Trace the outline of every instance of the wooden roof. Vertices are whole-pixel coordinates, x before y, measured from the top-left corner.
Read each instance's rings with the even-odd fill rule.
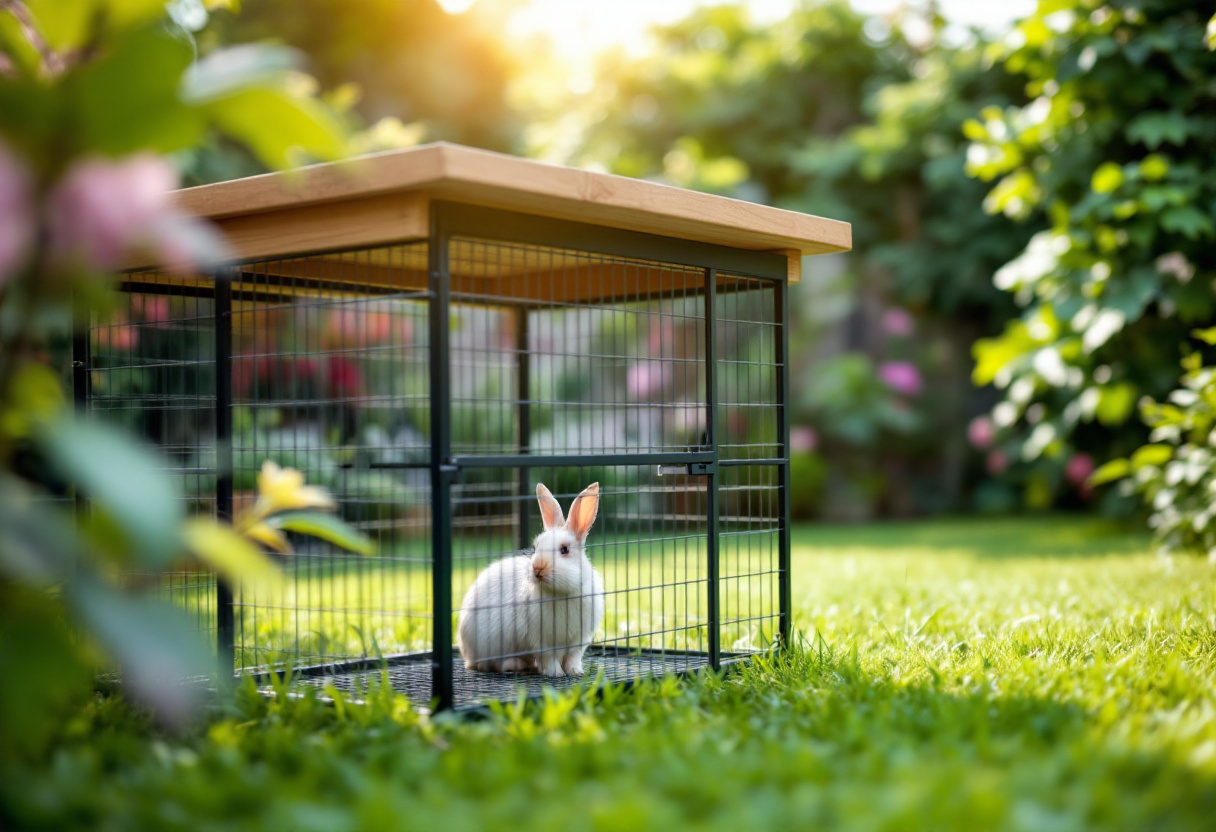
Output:
[[[553,165],[442,142],[284,172],[179,190],[179,207],[217,222],[241,259],[288,257],[336,249],[381,245],[425,239],[429,229],[429,201],[442,199],[757,251],[780,252],[788,257],[790,280],[799,280],[801,256],[850,250],[852,226],[842,222],[646,181]]]

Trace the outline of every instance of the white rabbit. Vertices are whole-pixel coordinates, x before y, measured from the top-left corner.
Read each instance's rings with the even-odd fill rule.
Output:
[[[533,554],[505,558],[484,569],[466,595],[462,604],[457,639],[467,669],[492,672],[537,672],[550,677],[583,674],[582,656],[603,622],[605,607],[603,581],[585,555],[585,541],[598,512],[599,484],[595,482],[582,491],[571,505],[569,520],[564,519],[560,505],[543,483],[537,485],[537,496],[545,530],[535,538]]]

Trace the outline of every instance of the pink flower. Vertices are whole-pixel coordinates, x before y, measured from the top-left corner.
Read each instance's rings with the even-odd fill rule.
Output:
[[[124,312],[118,312],[109,323],[96,329],[96,341],[99,351],[105,352],[110,350],[129,351],[138,346],[139,340],[139,332],[137,326],[131,323],[129,318]]]
[[[992,446],[995,436],[995,428],[990,418],[984,414],[974,418],[969,424],[967,431],[969,441],[977,450],[985,450]]]
[[[793,427],[790,431],[790,449],[794,452],[802,453],[814,451],[817,446],[817,435],[814,429],[808,426]]]
[[[30,198],[30,182],[27,174],[17,159],[0,143],[0,286],[24,263],[33,243],[35,231],[34,213]]]
[[[412,343],[413,339],[413,322],[411,318],[405,315],[394,315],[396,330],[396,338],[398,342],[404,345],[408,345]]]
[[[884,384],[899,393],[910,396],[916,395],[922,389],[922,378],[920,372],[914,364],[904,361],[883,362],[879,367],[879,377]]]
[[[670,378],[670,366],[658,361],[642,361],[629,368],[627,373],[626,386],[629,393],[634,399],[643,399],[651,397],[664,389]]]
[[[151,228],[171,207],[170,193],[176,185],[176,175],[166,162],[150,154],[140,154],[118,162],[97,158],[83,160],[71,167],[49,196],[48,219],[51,245],[57,257],[103,270],[110,270],[119,266],[126,251],[134,245],[151,242]]]
[[[909,336],[914,332],[915,326],[914,318],[907,310],[897,307],[891,307],[884,312],[882,320],[882,327],[889,336],[902,337]]]
[[[1088,479],[1093,472],[1095,467],[1093,459],[1088,453],[1076,453],[1067,461],[1065,468],[1065,476],[1068,482],[1074,486],[1080,488],[1084,487]]]
[[[995,450],[990,452],[986,460],[986,468],[989,474],[995,476],[1000,474],[1005,471],[1008,466],[1008,458],[1007,454],[999,450]]]
[[[146,152],[116,161],[93,157],[75,163],[51,192],[47,206],[47,224],[52,255],[56,263],[80,265],[103,271],[117,269],[131,250],[141,247],[154,249],[162,264],[174,271],[188,271],[194,266],[222,260],[227,255],[219,236],[211,227],[174,209],[172,191],[178,182],[176,172],[162,159]]]
[[[132,308],[141,314],[143,321],[147,323],[158,324],[168,321],[171,315],[169,298],[161,296],[132,295]]]

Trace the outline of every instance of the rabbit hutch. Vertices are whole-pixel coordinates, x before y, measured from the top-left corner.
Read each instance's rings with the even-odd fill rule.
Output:
[[[377,544],[372,556],[345,554],[317,540],[303,540],[281,561],[285,580],[272,588],[234,588],[199,570],[171,573],[158,588],[213,638],[222,669],[268,682],[271,673],[290,673],[294,683],[359,692],[386,680],[421,707],[460,708],[581,682],[578,676],[467,669],[457,642],[462,600],[484,569],[503,558],[527,556],[543,526],[536,485],[545,483],[563,510],[590,483],[599,482],[598,516],[585,541],[585,555],[601,578],[600,615],[582,661],[588,678],[622,681],[722,666],[783,643],[790,635],[788,285],[799,280],[803,256],[849,249],[852,229],[845,223],[661,185],[440,144],[180,191],[182,207],[217,223],[235,252],[231,264],[213,275],[176,275],[148,267],[123,274],[120,308],[75,343],[79,403],[102,418],[120,421],[161,448],[193,509],[228,518],[252,497],[256,472],[268,458],[332,493],[341,516]]]

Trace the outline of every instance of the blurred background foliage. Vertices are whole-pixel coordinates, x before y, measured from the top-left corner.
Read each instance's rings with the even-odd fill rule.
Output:
[[[977,342],[975,381],[1000,387],[1005,397],[993,413],[1002,446],[1020,461],[1016,471],[1031,507],[1050,506],[1068,480],[1069,462],[1081,455],[1101,461],[1126,454],[1147,439],[1147,427],[1136,415],[1140,397],[1161,398],[1178,383],[1178,367],[1191,328],[1212,318],[1216,184],[1210,171],[1216,143],[1216,58],[1203,41],[1208,16],[1195,3],[1158,0],[1147,3],[1044,2],[1001,43],[990,46],[989,58],[1024,80],[1030,101],[1021,107],[984,109],[965,128],[971,139],[968,170],[993,186],[984,207],[1018,222],[1045,214],[1051,226],[1034,236],[1022,254],[995,274],[995,283],[1013,296],[1022,310],[997,338]]]
[[[793,295],[794,417],[801,470],[816,472],[814,497],[799,500],[799,515],[851,520],[941,512],[1095,507],[1120,515],[1139,509],[1119,488],[1095,491],[1086,479],[1095,467],[1148,441],[1136,402],[1174,389],[1188,330],[1210,318],[1214,187],[1202,168],[1216,144],[1216,117],[1210,116],[1215,58],[1205,42],[1206,18],[1190,3],[1045,0],[1007,33],[959,32],[927,1],[884,15],[863,15],[841,0],[800,0],[778,21],[756,20],[745,2],[706,3],[681,20],[652,30],[646,47],[608,50],[573,67],[556,42],[504,35],[527,1],[245,0],[238,8],[214,9],[192,38],[201,56],[233,43],[262,38],[303,54],[312,77],[297,84],[316,93],[349,128],[354,153],[448,140],[692,188],[848,220],[854,228],[854,253],[810,260]],[[241,142],[210,136],[177,156],[187,183],[215,181],[266,169]]]

